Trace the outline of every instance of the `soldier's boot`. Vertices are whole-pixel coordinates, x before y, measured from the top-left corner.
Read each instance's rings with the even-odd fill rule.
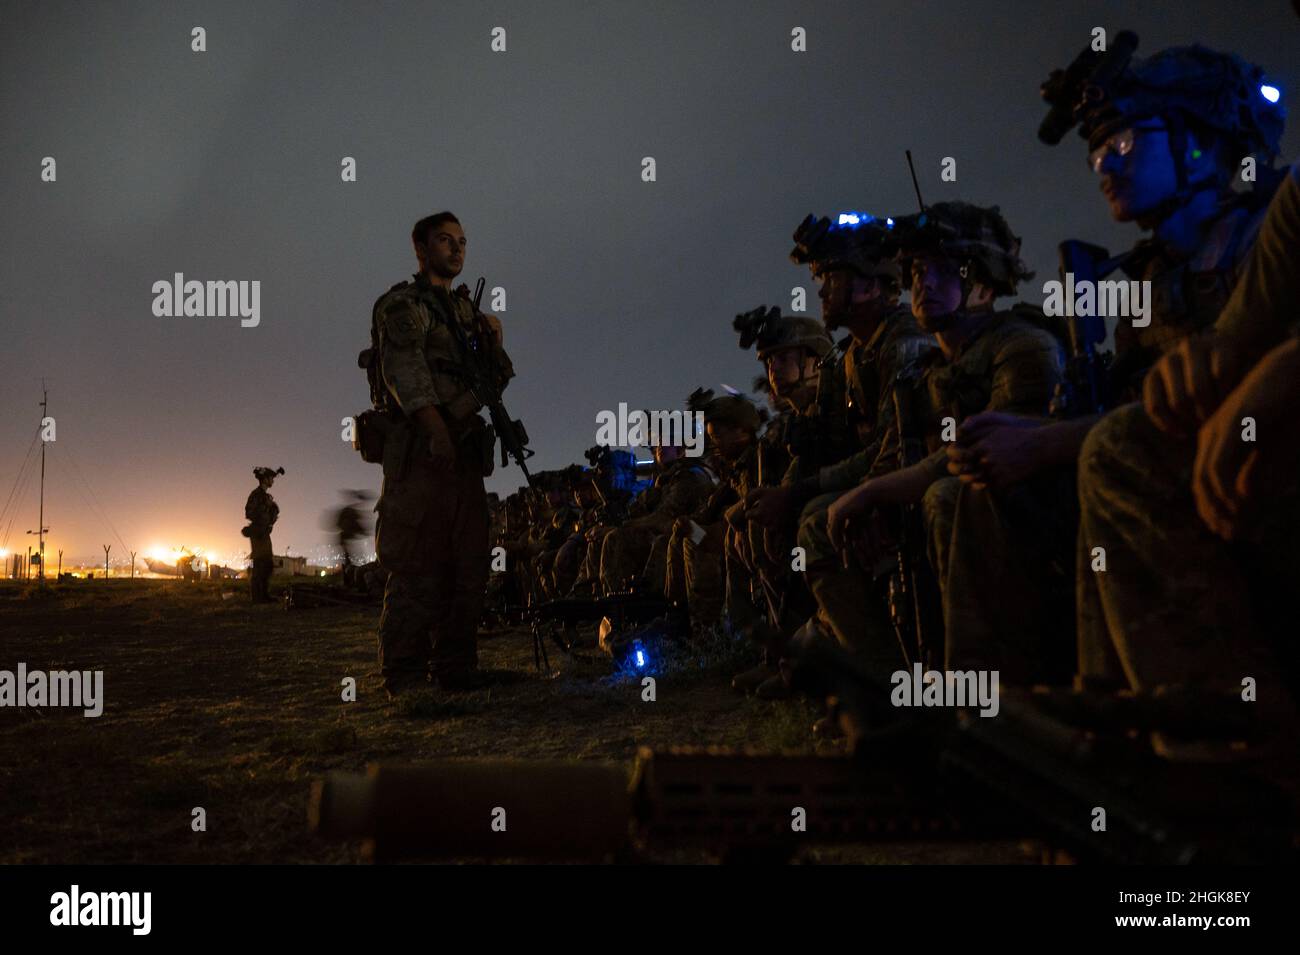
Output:
[[[777,674],[777,669],[766,661],[752,668],[734,676],[731,682],[731,688],[736,692],[747,695],[754,692],[763,683]]]
[[[380,619],[378,637],[380,670],[385,690],[391,698],[403,692],[425,686],[427,662],[430,649],[430,631],[436,584],[430,577],[394,573],[389,575],[385,588],[383,612]]]

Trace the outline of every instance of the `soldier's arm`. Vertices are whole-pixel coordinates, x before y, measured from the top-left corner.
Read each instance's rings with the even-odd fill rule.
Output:
[[[1060,345],[1051,333],[1038,327],[1011,336],[999,349],[993,364],[993,378],[989,402],[985,410],[1044,417],[1048,414],[1050,401],[1057,386],[1063,379],[1063,358]]]
[[[415,422],[420,431],[436,443],[450,446],[449,432],[440,412],[432,375],[424,351],[425,321],[414,302],[400,297],[396,297],[384,306],[379,315],[381,350],[381,365],[385,385],[404,414]]]
[[[1295,163],[1274,197],[1249,257],[1246,269],[1214,327],[1217,335],[1232,342],[1236,349],[1246,354],[1250,360],[1241,362],[1242,373],[1271,347],[1295,330],[1300,321],[1300,270],[1295,267],[1296,250],[1300,247],[1300,163]]]

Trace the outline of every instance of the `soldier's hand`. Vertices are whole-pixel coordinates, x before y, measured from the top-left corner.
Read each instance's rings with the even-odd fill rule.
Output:
[[[484,319],[496,343],[499,347],[503,347],[503,327],[501,322],[498,317],[490,313],[482,313]]]
[[[793,504],[794,498],[793,488],[760,487],[750,491],[744,502],[744,511],[746,518],[766,527],[776,526],[786,522]]]
[[[979,436],[965,445],[948,446],[949,472],[958,475],[959,479],[978,488],[990,486],[1002,487],[1017,483],[1037,472],[1041,466],[1039,452],[1043,444],[1035,431],[1042,424],[1038,420],[1000,414],[998,417],[1015,419],[1013,423],[981,424],[979,431],[969,432]],[[960,468],[954,471],[954,463]]]
[[[453,467],[455,458],[455,451],[448,434],[444,431],[430,435],[428,442],[428,448],[431,462],[435,471],[447,471]]]
[[[1149,417],[1161,430],[1174,435],[1190,435],[1197,426],[1209,418],[1238,379],[1237,360],[1226,343],[1207,336],[1194,336],[1180,341],[1152,367],[1143,381],[1143,402]]]
[[[1193,469],[1192,488],[1199,516],[1212,532],[1228,541],[1238,536],[1256,506],[1295,479],[1295,446],[1300,437],[1300,424],[1292,410],[1300,395],[1300,340],[1290,339],[1264,357],[1204,423],[1197,434],[1197,453]],[[1255,440],[1248,441],[1243,438],[1245,417],[1254,419]]]
[[[867,482],[842,495],[828,507],[827,518],[828,534],[833,547],[842,549],[846,540],[848,525],[852,522],[861,519],[867,512],[871,505],[871,482]]]

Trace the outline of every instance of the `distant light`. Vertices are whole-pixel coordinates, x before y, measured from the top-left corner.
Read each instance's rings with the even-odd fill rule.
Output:
[[[853,213],[840,213],[838,217],[838,225],[857,225],[860,221],[859,217]]]
[[[320,577],[325,577],[327,572],[322,570],[320,573]]]
[[[1280,90],[1274,86],[1266,84],[1260,86],[1260,92],[1263,97],[1271,103],[1277,103],[1280,97]]]
[[[644,652],[642,649],[636,649],[636,666],[639,668],[643,668],[646,662]]]
[[[894,220],[893,221],[892,217],[886,219],[886,227],[892,229],[895,224]]]

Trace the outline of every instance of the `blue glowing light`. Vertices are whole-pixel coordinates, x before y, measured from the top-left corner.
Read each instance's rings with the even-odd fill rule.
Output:
[[[845,228],[854,229],[860,226],[875,221],[875,217],[868,213],[853,211],[840,212],[836,217],[835,228]]]
[[[886,224],[887,228],[892,229],[895,224],[894,220],[893,221],[892,217],[886,219]]]
[[[1266,84],[1260,86],[1259,90],[1262,96],[1270,103],[1277,103],[1280,97],[1280,90],[1274,86]]]
[[[646,661],[644,651],[640,649],[636,649],[636,666],[639,668],[644,668]]]

